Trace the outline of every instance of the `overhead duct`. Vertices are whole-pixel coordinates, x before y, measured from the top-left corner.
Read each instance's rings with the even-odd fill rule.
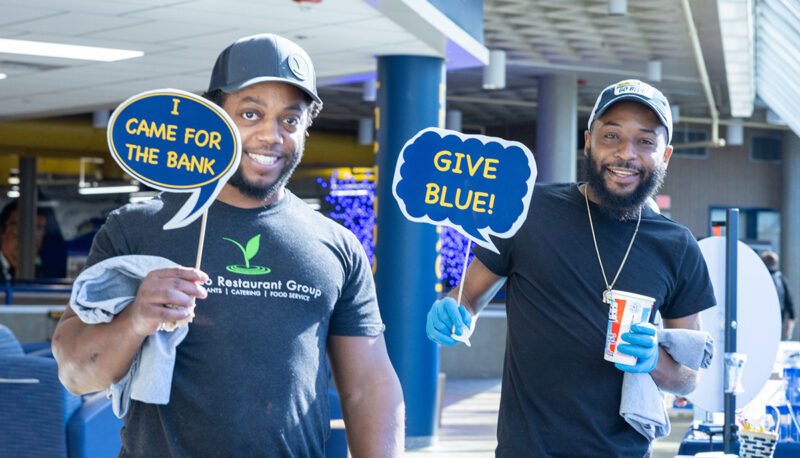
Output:
[[[714,97],[698,36],[693,17],[690,7],[689,0],[682,0],[682,4],[686,19],[689,38],[691,43],[698,71],[706,98],[711,119],[711,141],[707,142],[698,142],[690,144],[672,145],[676,148],[683,147],[721,147],[725,146],[725,140],[719,137],[719,118]]]

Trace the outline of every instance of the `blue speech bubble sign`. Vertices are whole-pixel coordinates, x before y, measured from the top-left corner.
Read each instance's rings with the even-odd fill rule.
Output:
[[[466,135],[459,132],[436,128],[428,128],[421,131],[406,143],[396,165],[393,186],[393,194],[404,215],[411,221],[424,222],[452,227],[476,243],[498,253],[489,235],[504,238],[511,237],[522,225],[527,214],[537,173],[536,163],[530,150],[523,144],[498,138],[479,135]]]
[[[189,199],[164,226],[164,230],[184,227],[197,219],[212,202],[230,177],[237,170],[241,157],[241,142],[240,135],[233,121],[222,108],[200,96],[176,89],[162,89],[144,92],[133,96],[118,106],[110,118],[107,130],[107,140],[113,158],[125,172],[146,185],[166,192],[191,192]]]

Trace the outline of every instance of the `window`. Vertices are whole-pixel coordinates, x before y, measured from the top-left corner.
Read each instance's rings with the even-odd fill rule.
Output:
[[[681,144],[701,142],[708,141],[708,132],[700,129],[676,128],[673,133],[672,144],[675,148],[673,155],[683,157],[689,157],[703,159],[708,158],[708,148],[704,147],[684,148],[680,147]]]
[[[780,253],[780,214],[776,209],[740,208],[739,215],[739,238],[753,249],[757,251],[771,250]],[[711,206],[709,212],[711,231],[712,236],[726,236],[727,207]]]
[[[765,162],[780,163],[782,155],[782,141],[780,137],[766,136],[752,136],[750,143],[750,161]]]

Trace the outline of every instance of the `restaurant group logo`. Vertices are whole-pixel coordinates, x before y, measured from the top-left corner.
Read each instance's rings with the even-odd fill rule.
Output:
[[[250,261],[258,252],[260,248],[260,234],[257,234],[249,240],[245,246],[243,246],[238,242],[232,239],[225,237],[222,238],[234,244],[241,250],[245,264],[235,264],[226,266],[226,270],[235,273],[247,275],[263,275],[271,272],[270,268],[263,266],[250,265]]]

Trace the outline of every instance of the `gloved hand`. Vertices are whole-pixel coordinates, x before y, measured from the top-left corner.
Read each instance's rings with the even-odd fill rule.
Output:
[[[636,364],[632,365],[626,365],[615,362],[615,366],[619,369],[626,372],[643,373],[649,373],[656,367],[658,359],[659,351],[656,329],[654,325],[645,322],[632,325],[630,331],[621,335],[621,339],[628,343],[621,343],[616,346],[620,352],[632,355],[638,358]]]
[[[450,346],[460,342],[452,338],[452,334],[460,335],[467,329],[471,328],[472,317],[465,307],[457,304],[455,299],[448,297],[435,301],[427,315],[426,330],[429,339],[444,346]],[[455,325],[455,331],[452,330]]]

